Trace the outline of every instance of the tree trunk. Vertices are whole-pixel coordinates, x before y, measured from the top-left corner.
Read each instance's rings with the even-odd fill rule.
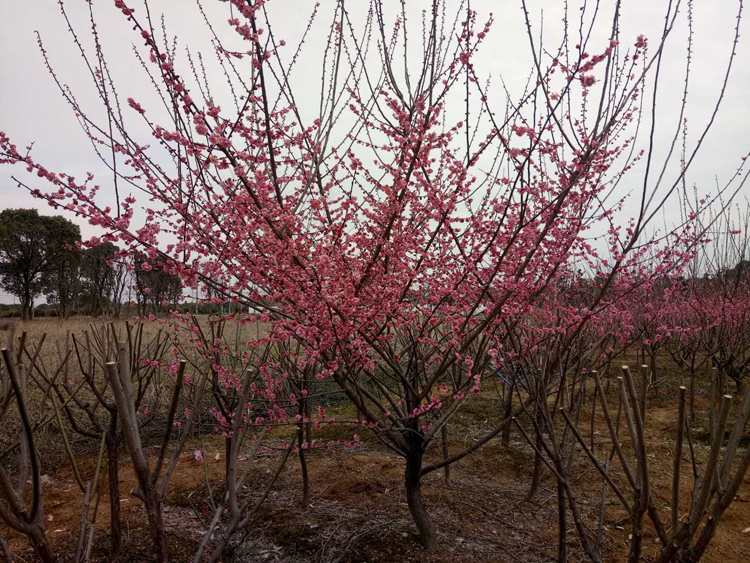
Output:
[[[113,417],[110,427],[109,434],[106,439],[106,443],[108,463],[109,496],[110,506],[110,558],[114,559],[120,550],[121,542],[120,496],[119,483],[118,454],[118,448],[116,434],[117,418]]]
[[[232,436],[225,436],[225,478],[228,479],[230,478],[230,460],[232,456]]]
[[[695,392],[696,370],[693,368],[691,368],[689,388],[690,400],[690,425],[694,424],[695,416]]]
[[[637,563],[641,560],[643,540],[643,527],[645,511],[641,495],[642,491],[638,488],[634,491],[633,510],[633,515],[631,516],[632,530],[630,541],[629,563]],[[643,485],[639,482],[639,487]]]
[[[512,411],[513,385],[506,385],[507,391],[507,396],[505,402],[505,409],[504,416],[506,417],[511,416]],[[503,428],[501,440],[502,445],[507,446],[510,444],[510,438],[511,424],[508,424]]]
[[[438,546],[434,526],[427,512],[423,502],[421,488],[421,474],[423,455],[420,442],[415,443],[412,441],[410,449],[407,453],[405,475],[405,484],[407,500],[411,514],[419,533],[421,542],[424,548],[429,551],[437,550]]]
[[[305,439],[310,445],[312,442],[312,424],[310,421],[312,418],[312,408],[311,401],[307,398],[304,402],[304,406],[305,416],[307,421],[305,424]]]
[[[536,449],[534,463],[534,468],[532,478],[532,482],[528,493],[526,497],[526,501],[532,501],[538,491],[541,482],[542,472],[542,465],[543,461],[541,456],[542,442],[541,430],[543,422],[542,410],[538,405],[535,407],[536,421]]]
[[[558,478],[557,486],[558,508],[558,563],[567,563],[567,510],[564,483]]]
[[[449,458],[449,439],[448,432],[447,423],[442,426],[441,431],[441,436],[443,455],[444,460]],[[450,485],[450,464],[447,464],[444,468],[444,480],[446,485]]]
[[[39,524],[40,525],[32,525],[29,534],[34,549],[41,560],[45,563],[57,563],[58,560],[56,555],[52,549],[44,533],[43,525]]]
[[[300,464],[303,484],[303,489],[302,508],[307,508],[309,501],[309,479],[306,460],[305,451],[303,447],[303,423],[301,422],[298,426],[298,444]],[[300,411],[304,411],[302,405],[300,405]]]
[[[22,499],[26,497],[25,493],[27,485],[28,473],[31,466],[31,458],[32,452],[29,451],[29,445],[27,433],[24,426],[20,435],[25,438],[20,441],[18,464],[18,479],[16,489],[17,494]],[[19,384],[22,396],[26,397],[27,387],[27,372],[23,365],[18,365],[18,372]]]
[[[23,321],[28,321],[32,320],[32,310],[31,302],[23,300],[21,308],[22,318]]]
[[[152,541],[158,563],[169,563],[169,553],[166,538],[166,531],[161,510],[161,503],[157,492],[150,489],[145,492],[143,496],[146,509]]]

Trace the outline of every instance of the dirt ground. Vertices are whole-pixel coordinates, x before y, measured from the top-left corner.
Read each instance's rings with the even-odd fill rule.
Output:
[[[445,484],[442,471],[431,472],[425,479],[424,498],[436,526],[441,549],[435,553],[422,550],[408,511],[403,485],[403,462],[374,440],[364,439],[356,450],[337,445],[330,452],[312,451],[308,456],[311,486],[311,504],[301,509],[301,474],[298,460],[292,457],[251,526],[237,560],[298,563],[327,562],[526,562],[557,561],[557,511],[555,482],[546,468],[541,488],[532,501],[525,500],[530,484],[533,451],[516,428],[507,447],[496,438],[480,451],[451,466],[451,484]],[[224,445],[222,437],[210,436],[188,445],[167,492],[165,515],[174,561],[190,561],[210,516],[209,494],[203,465],[192,461],[192,449],[203,448],[208,462],[209,482],[214,499],[221,497]],[[663,521],[668,522],[676,415],[674,389],[668,388],[649,398],[647,425],[653,493]],[[82,498],[68,466],[44,473],[49,539],[60,554],[73,553],[77,536]],[[727,511],[703,561],[712,563],[750,560],[750,480],[747,476],[737,498]],[[136,481],[125,457],[120,470],[124,542],[119,562],[153,561],[143,505],[131,493]],[[477,396],[450,422],[451,452],[457,452],[493,427],[502,416],[501,402],[489,392]],[[603,479],[580,450],[572,473],[584,518],[595,533]],[[605,562],[627,561],[629,527],[623,510],[610,488],[602,548]],[[260,496],[276,459],[270,456],[256,460],[242,495],[248,498]],[[99,507],[93,561],[107,561],[109,508],[105,492]],[[37,561],[25,539],[0,528],[18,562]],[[610,445],[600,408],[593,419],[598,459],[603,459]],[[689,505],[693,482],[687,455],[683,467],[681,508],[684,514]],[[568,561],[585,561],[569,515]],[[334,426],[322,429],[315,437],[321,441],[352,436],[354,428]],[[649,527],[644,540],[644,561],[658,554],[658,541]],[[699,397],[694,436],[699,437],[707,424],[704,397]],[[588,437],[591,424],[590,409],[582,414],[580,426]],[[705,460],[708,445],[696,438],[696,456]],[[94,473],[92,458],[84,466],[84,478]],[[618,483],[625,483],[615,460],[613,476]],[[429,453],[433,458],[441,454],[439,441]],[[633,453],[626,441],[625,453]]]

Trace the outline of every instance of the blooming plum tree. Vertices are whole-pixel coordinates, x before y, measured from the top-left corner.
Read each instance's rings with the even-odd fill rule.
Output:
[[[51,74],[112,175],[107,197],[91,173],[83,180],[48,168],[0,132],[0,164],[23,166],[36,179],[16,181],[52,206],[83,217],[106,233],[99,238],[145,254],[144,266],[180,276],[187,287],[204,286],[255,311],[256,319],[269,325],[268,342],[288,342],[285,361],[336,384],[356,407],[363,425],[405,460],[404,488],[424,548],[436,549],[437,537],[421,495],[422,476],[475,452],[510,424],[511,412],[493,430],[462,451],[425,465],[425,454],[448,422],[493,373],[530,359],[552,338],[563,351],[573,342],[600,343],[612,332],[593,338],[587,329],[636,288],[682,264],[704,234],[695,220],[709,202],[695,210],[694,217],[659,237],[645,236],[654,217],[683,181],[714,119],[684,152],[677,172],[668,167],[682,131],[689,73],[688,63],[679,123],[656,180],[655,119],[641,146],[642,116],[655,113],[665,46],[685,19],[680,1],[668,4],[660,37],[621,36],[619,24],[621,1],[601,10],[583,6],[577,32],[566,8],[560,40],[552,46],[539,42],[525,1],[521,1],[532,64],[530,79],[519,97],[491,88],[476,59],[498,25],[491,13],[483,19],[466,2],[455,8],[436,0],[422,13],[421,44],[410,34],[405,2],[394,14],[383,0],[365,2],[361,20],[353,18],[351,4],[340,0],[327,7],[329,22],[320,24],[325,9],[317,4],[295,50],[279,37],[270,0],[230,0],[222,28],[199,3],[228,87],[223,98],[189,49],[185,61],[153,18],[149,6],[118,0],[114,3],[139,41],[134,51],[158,98],[154,105],[116,89],[91,7],[93,47],[84,47],[61,1],[59,5],[91,76],[106,117],[103,122],[83,108],[55,72],[40,38],[40,45]],[[314,110],[307,109],[310,87],[297,88],[293,78],[308,37],[322,29],[325,37],[320,93]],[[562,391],[558,353],[520,405]],[[614,189],[639,173],[642,185],[636,217],[620,225],[626,199]],[[587,303],[561,299],[580,264],[595,281],[577,286]],[[278,388],[289,373],[270,361],[263,392]],[[238,384],[222,416],[242,414],[244,384]],[[735,36],[715,111],[719,108],[734,59]],[[588,237],[603,232],[607,248],[600,248]],[[638,267],[645,256],[653,257],[653,270]],[[573,490],[560,487],[561,507]],[[275,406],[276,422],[288,420]]]

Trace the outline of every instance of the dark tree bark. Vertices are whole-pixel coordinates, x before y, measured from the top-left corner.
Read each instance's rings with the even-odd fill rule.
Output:
[[[421,474],[423,455],[421,438],[412,438],[408,440],[410,447],[407,453],[405,475],[405,484],[407,500],[411,515],[419,532],[421,543],[426,550],[434,552],[438,547],[434,526],[423,503]]]
[[[56,555],[52,549],[41,526],[31,526],[29,535],[35,550],[40,559],[45,563],[57,563],[58,560]]]
[[[507,417],[512,413],[513,399],[513,385],[506,385],[506,395],[504,405],[505,413],[504,411],[504,416]],[[506,424],[502,431],[502,435],[501,440],[502,445],[507,446],[510,444],[510,438],[511,424]]]
[[[543,463],[541,455],[542,443],[542,437],[540,432],[536,432],[536,448],[532,480],[529,491],[526,497],[526,501],[531,501],[535,496],[541,483],[542,469],[542,465]],[[543,423],[543,416],[540,408],[537,405],[535,408],[537,428],[541,428]]]
[[[567,511],[564,481],[558,480],[557,485],[558,509],[558,559],[559,563],[567,563]]]
[[[120,552],[122,534],[121,529],[120,499],[118,457],[117,422],[117,418],[113,416],[106,440],[106,444],[108,463],[108,474],[110,509],[110,557],[113,558]]]
[[[449,438],[447,424],[446,422],[441,429],[442,448],[443,454],[443,459],[447,459],[450,457],[449,448]],[[450,464],[447,464],[444,468],[444,480],[446,485],[450,485]]]
[[[298,446],[300,463],[303,485],[303,490],[302,507],[305,508],[309,505],[309,477],[307,469],[307,465],[305,451],[303,447],[304,438],[303,425],[301,421],[298,427]],[[300,403],[300,414],[304,413],[304,406]]]

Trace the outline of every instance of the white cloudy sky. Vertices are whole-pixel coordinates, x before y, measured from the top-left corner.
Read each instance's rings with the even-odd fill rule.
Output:
[[[34,31],[39,31],[60,80],[71,86],[82,105],[92,108],[92,115],[101,116],[90,77],[74,45],[56,0],[0,1],[0,127],[21,147],[33,142],[35,158],[49,168],[81,177],[88,171],[95,173],[106,191],[109,176],[45,68]],[[714,190],[717,180],[722,185],[736,170],[750,149],[750,33],[750,22],[744,21],[734,69],[720,112],[688,179],[702,194]],[[731,46],[738,5],[737,0],[703,0],[694,5],[694,52],[688,123],[693,142],[705,125],[716,102]],[[520,92],[528,76],[531,60],[520,0],[472,0],[471,7],[478,11],[478,22],[484,22],[491,10],[496,20],[488,43],[474,61],[481,75],[501,76],[512,92]],[[121,98],[150,99],[150,88],[132,53],[133,43],[141,43],[110,0],[92,0],[101,37]],[[657,126],[657,151],[666,150],[675,126],[682,92],[687,30],[684,0],[682,13],[665,53]],[[209,76],[219,90],[224,81],[210,52],[209,35],[194,0],[150,0],[152,18],[164,13],[169,34],[177,34],[181,45],[207,54]],[[321,55],[335,0],[322,0],[319,20],[315,23],[303,58],[293,78],[296,88],[310,88],[309,107],[316,111]],[[624,5],[620,29],[621,41],[631,44],[641,32],[655,42],[660,34],[667,0],[628,0]],[[268,3],[276,35],[294,46],[306,27],[314,0],[273,0]],[[545,40],[551,45],[561,37],[562,0],[526,0],[538,34],[543,16]],[[39,203],[15,185],[10,176],[24,174],[21,167],[0,166],[0,208],[39,207]],[[85,45],[90,44],[87,0],[65,0],[65,6]],[[593,37],[604,50],[614,0],[600,1],[601,26]],[[202,0],[217,29],[226,30],[227,4],[216,0]],[[421,34],[419,14],[431,4],[425,0],[406,0],[415,35]],[[355,21],[362,21],[366,0],[348,0],[347,5]],[[401,6],[397,0],[382,0],[394,18]],[[577,1],[570,1],[570,13],[578,18]],[[96,234],[89,225],[81,224],[84,236]],[[143,2],[128,2],[142,11]],[[588,15],[596,2],[590,1]],[[48,214],[48,206],[39,209]]]

